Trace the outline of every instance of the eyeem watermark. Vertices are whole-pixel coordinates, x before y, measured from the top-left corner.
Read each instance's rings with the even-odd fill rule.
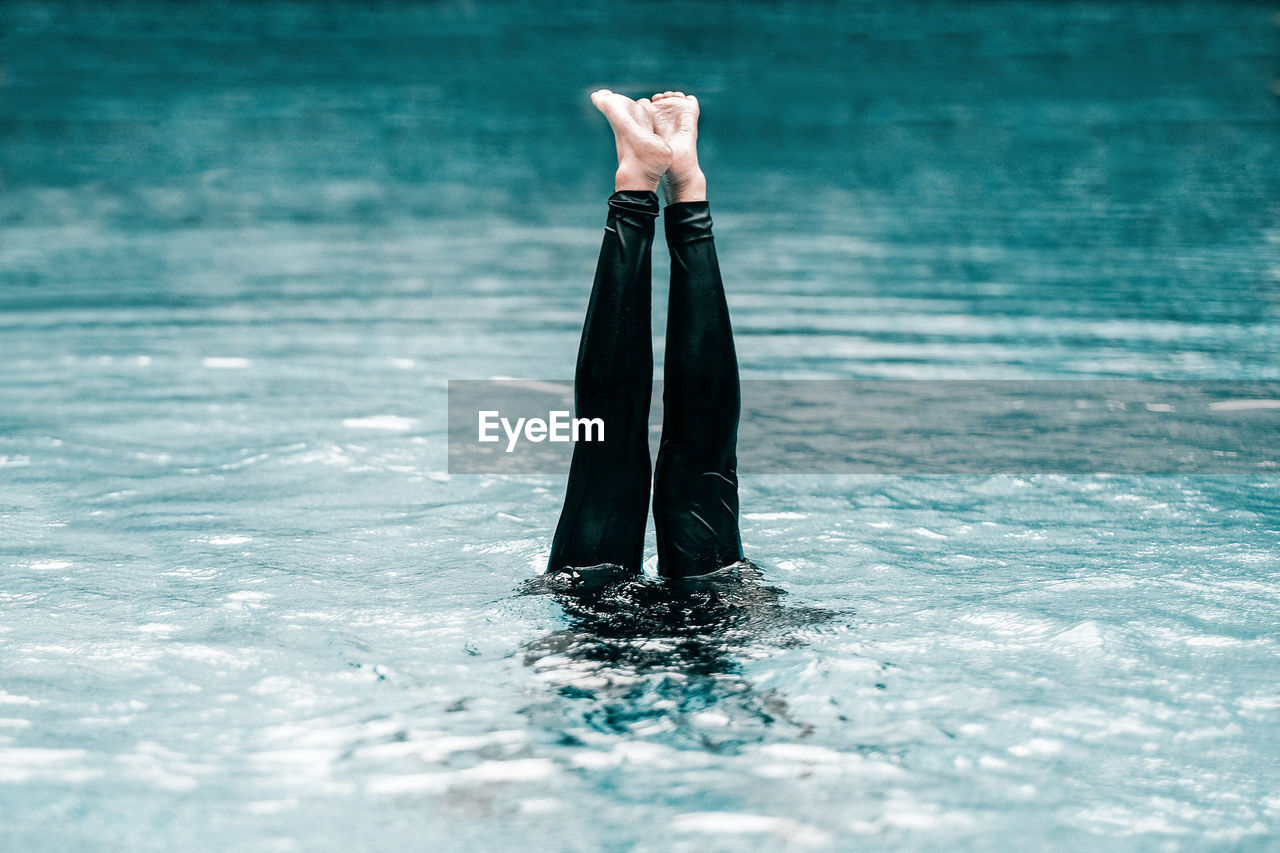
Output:
[[[569,411],[550,411],[546,419],[535,417],[517,417],[514,423],[496,410],[480,410],[478,414],[478,426],[477,441],[484,443],[500,442],[502,437],[498,434],[499,426],[506,437],[506,453],[513,452],[521,437],[530,442],[537,443],[545,441],[561,443],[585,441],[604,441],[604,420],[600,418],[584,418],[572,417]]]
[[[888,474],[911,475],[1065,474],[1276,475],[1280,470],[1280,381],[1011,380],[748,380],[741,381],[741,406],[737,447],[738,471],[754,474]],[[568,470],[577,440],[592,448],[605,446],[605,429],[598,419],[575,418],[573,383],[565,380],[451,380],[448,385],[449,471],[456,474],[561,474]],[[624,441],[646,430],[652,457],[658,452],[662,423],[662,382],[653,382],[649,417],[637,423],[609,422],[608,440]]]

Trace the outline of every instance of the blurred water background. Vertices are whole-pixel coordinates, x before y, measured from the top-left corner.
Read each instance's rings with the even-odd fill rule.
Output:
[[[674,616],[653,603],[591,613],[516,590],[545,561],[563,478],[447,475],[444,386],[448,378],[570,377],[613,169],[610,134],[585,97],[601,85],[635,96],[677,87],[701,96],[703,150],[744,377],[1274,380],[1280,377],[1280,122],[1274,6],[1241,2],[635,2],[631,3],[3,2],[0,12],[0,845],[8,849],[400,849],[673,850],[826,849],[1273,849],[1280,825],[1279,476],[757,476],[742,471],[745,547],[785,595]]]

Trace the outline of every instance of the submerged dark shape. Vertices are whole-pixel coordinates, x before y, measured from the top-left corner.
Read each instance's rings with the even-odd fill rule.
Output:
[[[784,590],[765,583],[759,568],[746,560],[708,574],[681,580],[654,580],[606,565],[572,573],[544,575],[525,584],[525,594],[553,594],[562,605],[569,625],[526,645],[524,661],[555,689],[555,695],[574,702],[543,702],[533,705],[570,718],[567,722],[606,732],[650,732],[717,750],[763,739],[769,727],[786,726],[791,737],[808,735],[811,727],[791,717],[784,697],[773,690],[759,690],[741,672],[739,656],[763,642],[789,648],[802,642],[791,632],[833,619],[838,614],[821,608],[783,605]],[[708,728],[695,715],[711,712],[722,724]]]
[[[832,612],[814,608],[784,607],[780,602],[786,591],[764,583],[760,567],[746,559],[712,572],[691,577],[651,580],[638,573],[610,564],[545,574],[523,584],[524,594],[555,594],[569,616],[582,627],[602,636],[662,635],[690,636],[708,633],[721,634],[755,623],[760,628],[775,628],[824,621]]]

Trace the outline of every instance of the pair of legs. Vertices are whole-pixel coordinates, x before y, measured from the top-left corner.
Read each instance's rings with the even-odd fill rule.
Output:
[[[575,377],[576,416],[604,419],[606,441],[575,444],[565,502],[553,542],[548,571],[599,569],[605,574],[640,572],[651,480],[660,574],[672,579],[709,573],[742,560],[738,519],[736,441],[740,402],[736,354],[712,234],[705,180],[696,155],[698,101],[680,92],[666,92],[638,102],[603,89],[591,97],[613,128],[620,162],[578,355]],[[659,206],[656,191],[661,183],[667,196],[664,220],[671,261],[662,436],[655,471],[650,468],[648,424],[653,368],[650,309],[651,249]]]

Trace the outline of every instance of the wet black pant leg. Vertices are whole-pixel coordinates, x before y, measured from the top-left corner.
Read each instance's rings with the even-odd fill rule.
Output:
[[[733,337],[706,202],[688,202],[669,205],[663,214],[671,259],[671,275],[664,375],[664,421],[655,477],[654,508],[660,572],[667,577],[682,577],[710,572],[743,559],[738,514],[736,442],[740,405],[739,378]]]
[[[623,191],[610,197],[608,218],[579,349],[575,377],[576,417],[603,419],[605,441],[578,441],[574,447],[565,501],[553,541],[548,570],[610,564],[638,572],[642,566],[644,537],[649,504],[651,468],[648,443],[648,423],[653,371],[651,331],[651,250],[659,201],[653,192]]]

